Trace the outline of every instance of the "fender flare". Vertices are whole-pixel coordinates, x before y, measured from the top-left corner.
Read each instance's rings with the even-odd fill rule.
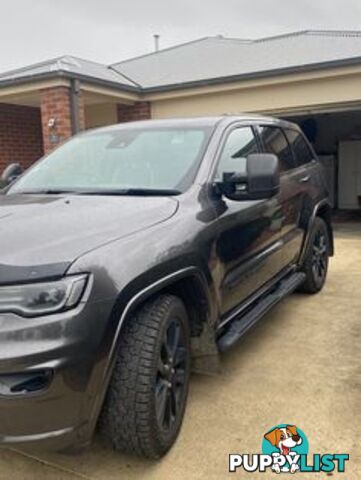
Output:
[[[321,209],[326,208],[327,214],[329,218],[326,222],[328,229],[330,241],[330,256],[333,256],[334,252],[334,242],[332,229],[331,222],[331,214],[332,208],[330,203],[327,199],[323,199],[314,206],[312,213],[309,219],[307,228],[306,232],[302,246],[300,255],[299,260],[299,265],[303,265],[302,264],[305,258],[306,253],[309,242],[311,230],[316,217],[319,216],[323,217],[322,215],[318,215]]]
[[[108,355],[108,358],[113,358],[117,345],[121,330],[125,322],[137,308],[140,305],[153,295],[166,287],[171,285],[179,280],[190,277],[196,277],[201,284],[204,292],[206,294],[209,308],[211,303],[207,281],[201,270],[195,266],[188,266],[164,276],[145,287],[131,297],[122,311],[120,317],[113,340],[111,348]]]

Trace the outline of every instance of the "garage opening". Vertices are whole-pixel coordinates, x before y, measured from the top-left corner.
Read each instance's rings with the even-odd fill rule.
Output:
[[[312,144],[325,168],[333,208],[341,210],[352,210],[361,213],[361,109],[360,110],[344,111],[328,113],[307,114],[294,116],[282,117],[299,124]]]

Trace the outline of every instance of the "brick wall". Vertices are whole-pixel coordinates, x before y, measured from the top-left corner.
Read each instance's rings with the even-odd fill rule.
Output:
[[[55,88],[46,89],[41,92],[41,113],[44,149],[45,153],[50,151],[67,139],[72,136],[72,125],[70,99],[70,91],[68,87],[53,87]],[[84,129],[85,123],[84,105],[83,98],[80,93],[78,99],[80,129]],[[54,127],[49,127],[49,121],[51,118],[55,119],[55,123]]]
[[[132,105],[118,105],[118,120],[120,123],[133,121],[151,119],[151,104],[148,102],[137,102]]]
[[[25,169],[29,166],[43,155],[43,149],[40,108],[36,108],[0,103],[0,173],[9,164],[13,162],[19,162]]]

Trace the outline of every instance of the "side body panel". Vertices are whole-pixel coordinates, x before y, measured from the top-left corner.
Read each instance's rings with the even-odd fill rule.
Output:
[[[274,276],[283,268],[281,231],[283,221],[280,201],[276,197],[266,201],[238,202],[226,199],[215,199],[214,203],[217,213],[218,236],[216,242],[214,254],[215,258],[217,275],[214,280],[219,297],[220,312],[222,316],[230,311]]]

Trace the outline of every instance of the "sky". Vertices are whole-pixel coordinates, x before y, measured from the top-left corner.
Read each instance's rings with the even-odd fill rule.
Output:
[[[154,51],[153,34],[159,34],[161,49],[206,36],[219,35],[242,38],[256,38],[304,29],[334,29],[361,30],[361,0],[175,0],[0,0],[0,71],[5,71],[63,55],[73,55],[107,64]]]

